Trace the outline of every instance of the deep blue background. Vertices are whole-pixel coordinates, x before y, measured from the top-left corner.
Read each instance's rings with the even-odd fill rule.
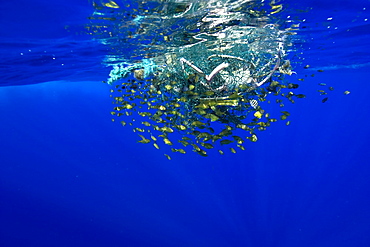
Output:
[[[258,135],[258,142],[246,144],[247,150],[236,154],[215,155],[205,158],[195,154],[171,154],[171,161],[151,146],[136,143],[138,136],[129,129],[111,122],[110,112],[112,108],[108,85],[99,82],[106,79],[109,70],[100,64],[105,50],[79,32],[92,10],[88,2],[58,1],[52,4],[40,1],[2,2],[0,19],[1,85],[9,85],[0,88],[0,246],[186,246],[248,246],[357,247],[370,246],[370,182],[369,77],[369,43],[365,41],[370,32],[365,17],[370,19],[369,11],[363,9],[369,1],[360,1],[357,5],[343,1],[333,6],[330,1],[310,2],[301,7],[313,6],[309,13],[301,13],[310,31],[303,31],[301,35],[307,35],[303,62],[311,65],[312,70],[297,69],[298,75],[291,77],[292,83],[308,74],[298,90],[308,97],[284,108],[291,113],[289,127],[279,122]],[[329,93],[327,103],[317,92],[323,82],[336,88]],[[339,32],[327,33],[327,17],[333,17]],[[324,68],[326,72],[316,73],[317,68]],[[351,91],[349,95],[342,94],[346,90]],[[65,30],[65,25],[74,26]]]

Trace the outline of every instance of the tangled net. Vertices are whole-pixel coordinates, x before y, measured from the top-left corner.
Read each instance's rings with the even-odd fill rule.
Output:
[[[112,49],[112,55],[108,56],[105,63],[113,68],[107,82],[115,87],[111,90],[115,105],[112,115],[116,118],[126,116],[121,125],[132,126],[133,130],[139,134],[141,143],[152,143],[158,150],[162,141],[171,147],[172,152],[185,153],[189,149],[205,157],[210,149],[229,144],[231,152],[236,153],[236,147],[244,150],[244,140],[257,141],[256,130],[263,131],[276,120],[261,107],[269,94],[277,96],[276,102],[283,106],[283,98],[294,103],[294,97],[303,98],[305,95],[283,91],[297,88],[299,85],[285,82],[284,75],[292,75],[290,63],[287,59],[288,48],[292,46],[290,36],[298,25],[294,24],[284,29],[273,15],[282,10],[282,6],[273,2],[267,5],[262,2],[250,1],[137,1],[128,6],[111,1],[107,2],[93,2],[96,10],[91,19],[100,22],[92,25],[89,30]],[[284,121],[290,115],[285,110],[279,118]],[[219,152],[223,154],[223,148],[219,148]]]

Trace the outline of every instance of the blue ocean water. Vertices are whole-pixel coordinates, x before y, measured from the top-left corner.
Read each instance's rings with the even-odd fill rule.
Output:
[[[368,99],[370,59],[370,11],[370,1],[312,1],[305,3],[286,2],[304,22],[299,33],[302,37],[302,66],[297,66],[291,80],[304,77],[305,81],[300,83],[299,92],[306,94],[306,98],[284,107],[291,113],[289,127],[279,121],[260,134],[257,142],[246,145],[246,150],[231,154],[203,157],[196,154],[171,154],[171,161],[151,146],[137,143],[137,134],[111,121],[112,102],[110,96],[110,86],[101,82],[107,78],[110,69],[102,65],[102,60],[109,51],[83,31],[93,10],[90,1],[56,1],[49,3],[44,0],[22,1],[4,2],[0,8],[0,86],[0,246],[149,246],[248,246],[357,247],[370,246],[370,131],[368,127],[370,103]],[[318,92],[321,82],[335,88],[323,97]],[[302,69],[308,63],[310,68]]]

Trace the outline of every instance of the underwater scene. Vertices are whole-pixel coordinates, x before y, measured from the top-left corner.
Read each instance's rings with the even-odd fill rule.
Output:
[[[267,0],[86,0],[70,1],[20,0],[1,3],[0,28],[0,223],[0,246],[9,247],[75,246],[160,247],[170,246],[355,247],[370,246],[370,103],[368,99],[370,68],[370,0],[326,0],[319,1]]]

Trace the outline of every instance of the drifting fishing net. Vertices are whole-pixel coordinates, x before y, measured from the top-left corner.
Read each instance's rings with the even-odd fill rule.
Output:
[[[170,146],[173,152],[186,153],[188,148],[206,157],[209,149],[229,144],[231,152],[236,153],[236,147],[244,150],[244,140],[257,141],[257,131],[265,130],[273,122],[278,121],[263,109],[262,104],[270,95],[279,96],[276,100],[283,107],[282,98],[294,102],[294,97],[305,97],[300,94],[296,95],[290,90],[297,88],[297,84],[287,83],[284,79],[284,75],[293,73],[287,57],[291,46],[291,36],[298,25],[292,24],[286,28],[286,22],[278,21],[272,16],[282,10],[282,5],[271,2],[268,6],[264,2],[250,1],[137,1],[129,4],[110,2],[94,2],[96,11],[91,19],[95,20],[90,32],[111,48],[112,54],[107,57],[105,63],[112,68],[107,82],[113,86],[112,97],[116,105],[111,114],[124,125],[131,126],[133,130],[139,134],[141,143],[151,143],[159,150],[161,142]],[[290,115],[285,110],[279,119],[284,120]],[[224,149],[218,148],[221,155]]]

